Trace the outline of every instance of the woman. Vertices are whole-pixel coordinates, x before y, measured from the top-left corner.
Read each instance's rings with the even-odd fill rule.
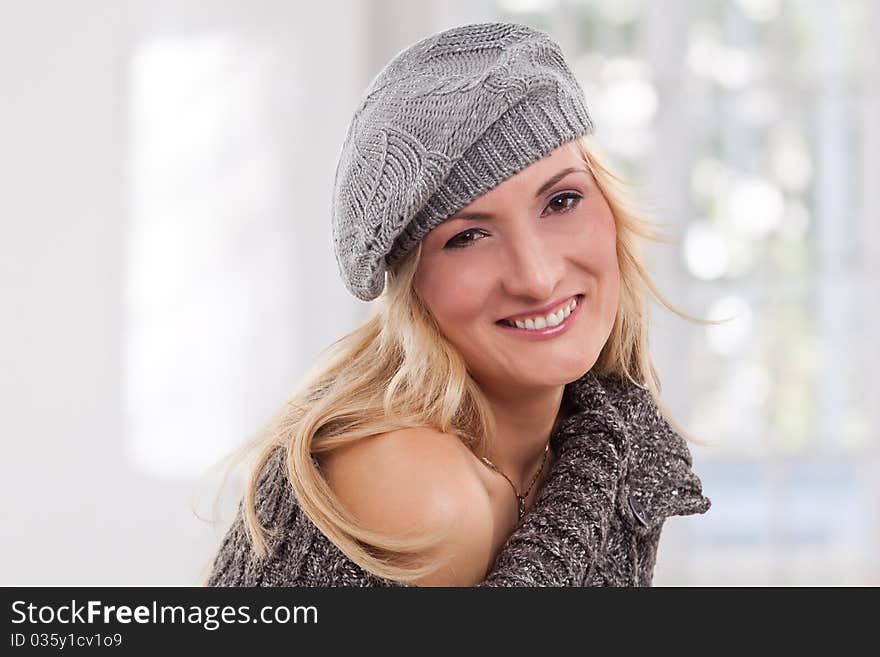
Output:
[[[332,231],[340,272],[349,290],[363,301],[378,300],[365,324],[336,342],[258,440],[259,454],[238,515],[214,560],[209,586],[512,586],[651,585],[661,528],[667,516],[703,513],[709,508],[685,442],[660,413],[659,387],[647,348],[647,290],[663,302],[639,263],[635,238],[653,236],[626,207],[611,175],[598,159],[582,91],[556,45],[546,34],[519,24],[487,23],[457,27],[424,39],[398,54],[371,84],[346,136],[336,173]]]

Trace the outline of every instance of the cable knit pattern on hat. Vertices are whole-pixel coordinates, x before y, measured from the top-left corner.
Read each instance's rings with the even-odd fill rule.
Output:
[[[705,513],[712,505],[694,471],[687,443],[665,422],[648,392],[616,377],[600,377],[591,371],[565,387],[564,394],[576,411],[559,424],[550,439],[557,457],[534,502],[501,549],[480,587],[539,586],[651,586],[662,525],[669,516]],[[311,522],[298,506],[287,476],[284,450],[279,447],[262,471],[257,490],[257,514],[263,524],[281,530],[271,541],[268,559],[257,559],[244,526],[241,507],[218,552],[208,586],[326,586],[385,587],[406,585],[375,576],[354,563]]]
[[[364,302],[377,298],[385,287],[385,270],[400,261],[430,230],[482,194],[561,145],[594,130],[582,90],[565,61],[558,45],[544,32],[514,23],[480,23],[453,28],[419,41],[399,53],[372,81],[350,124],[336,168],[331,212],[333,243],[340,274],[349,291]]]

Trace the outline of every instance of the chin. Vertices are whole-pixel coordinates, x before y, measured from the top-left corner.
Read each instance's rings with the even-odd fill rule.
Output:
[[[595,358],[555,364],[545,364],[540,373],[532,371],[523,372],[516,378],[517,384],[529,387],[556,387],[565,385],[580,378],[591,369],[596,359]]]

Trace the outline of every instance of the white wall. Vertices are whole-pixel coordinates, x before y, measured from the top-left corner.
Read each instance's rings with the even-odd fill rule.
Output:
[[[288,2],[212,3],[209,13],[202,3],[31,2],[4,6],[0,20],[0,139],[2,304],[0,308],[0,406],[2,418],[0,482],[3,498],[1,584],[193,584],[220,531],[195,518],[190,501],[199,494],[199,509],[207,512],[214,489],[210,481],[149,475],[125,458],[126,425],[122,408],[125,264],[123,255],[130,208],[127,163],[130,117],[127,76],[135,47],[156,35],[192,35],[221,31],[263,39],[284,56],[307,89],[316,89],[312,102],[291,103],[298,115],[277,117],[279,151],[290,154],[280,162],[289,185],[276,206],[310,217],[310,232],[288,231],[291,267],[288,288],[282,290],[277,277],[266,282],[270,293],[288,293],[277,301],[276,321],[292,330],[285,352],[258,351],[248,371],[228,372],[264,394],[249,412],[254,425],[279,403],[307,361],[362,311],[339,284],[329,248],[329,195],[335,158],[352,108],[369,72],[358,66],[364,42],[358,27],[363,4],[333,1],[313,4],[303,16]],[[332,318],[327,330],[295,332],[293,309],[301,305]],[[278,361],[290,365],[285,373],[270,369],[265,377],[259,365]],[[321,68],[311,68],[302,53],[310,49],[321,56]]]

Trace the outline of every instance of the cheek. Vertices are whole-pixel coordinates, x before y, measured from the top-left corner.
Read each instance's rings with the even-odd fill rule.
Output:
[[[472,266],[466,267],[457,266],[452,257],[443,261],[434,261],[418,272],[414,284],[419,295],[444,332],[453,332],[469,321],[482,316],[486,294],[486,277],[480,275]]]
[[[607,312],[613,315],[616,313],[619,302],[620,272],[617,254],[617,237],[614,219],[609,209],[604,221],[600,225],[594,247],[598,273],[606,290],[605,304]]]
[[[618,311],[620,290],[620,277],[617,253],[617,233],[614,218],[607,204],[603,203],[593,209],[595,213],[586,221],[587,229],[574,236],[570,247],[575,261],[581,269],[589,273],[592,283],[598,293],[596,309],[605,320],[612,321]]]
[[[571,236],[570,247],[574,252],[578,253],[582,264],[595,272],[597,276],[607,279],[618,272],[616,225],[613,216],[607,205],[603,203],[594,209],[594,213],[585,220],[585,229]]]

